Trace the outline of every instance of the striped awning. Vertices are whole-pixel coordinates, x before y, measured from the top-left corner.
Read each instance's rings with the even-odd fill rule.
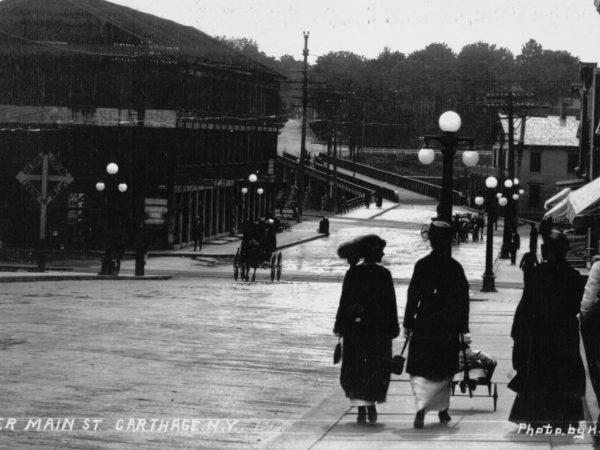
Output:
[[[544,209],[548,210],[552,209],[563,200],[567,197],[572,190],[571,188],[565,188],[547,200],[544,204]]]
[[[600,178],[597,178],[578,189],[572,192],[570,188],[566,188],[546,201],[544,205],[546,209],[551,208],[545,213],[544,218],[562,219],[566,217],[571,223],[576,216],[596,214],[600,213]]]

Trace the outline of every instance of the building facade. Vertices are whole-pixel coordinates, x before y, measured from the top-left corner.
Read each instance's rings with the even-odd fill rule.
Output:
[[[559,188],[556,183],[573,178],[579,163],[579,143],[577,137],[577,132],[579,125],[579,120],[573,116],[550,115],[546,117],[526,117],[524,121],[520,118],[514,120],[515,177],[519,180],[519,187],[524,190],[517,203],[518,215],[539,221],[544,214],[544,201],[558,192]],[[502,135],[494,144],[493,153],[494,166],[507,168],[509,159],[507,155],[508,149],[507,141],[508,129],[508,120],[506,116],[500,116]],[[521,128],[524,124],[525,128],[522,135]]]
[[[236,231],[245,217],[256,217],[271,209],[279,185],[274,181],[278,130],[281,126],[279,89],[282,76],[234,51],[198,30],[101,0],[4,0],[0,5],[0,146],[5,163],[0,166],[0,190],[4,197],[0,210],[0,228],[4,245],[29,245],[38,239],[40,223],[40,206],[34,197],[42,188],[40,182],[15,178],[25,167],[32,175],[42,168],[27,166],[42,154],[50,154],[48,191],[65,190],[48,203],[47,235],[51,245],[77,248],[102,246],[109,231],[117,229],[132,241],[143,237],[151,246],[164,248],[188,245],[193,239],[193,223],[197,216],[204,223],[205,236],[218,236]],[[58,163],[74,180],[67,186],[57,186]],[[251,173],[258,173],[259,181],[248,186],[251,190],[243,197],[240,190]],[[117,175],[107,175],[105,167],[111,161],[119,166]],[[95,188],[98,181],[106,182],[102,193]],[[122,193],[115,186],[124,182],[128,189]],[[259,185],[265,190],[262,196],[256,194]]]

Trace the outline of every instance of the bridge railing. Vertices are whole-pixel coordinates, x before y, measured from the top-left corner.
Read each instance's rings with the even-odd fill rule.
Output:
[[[442,191],[442,187],[438,185],[402,175],[343,159],[338,158],[337,163],[338,167],[358,173],[380,181],[382,181],[410,191],[418,193],[432,198],[439,199]],[[453,190],[453,204],[460,204],[464,203],[464,198],[461,192]],[[319,158],[323,161],[333,163],[333,158],[323,154],[319,154]]]

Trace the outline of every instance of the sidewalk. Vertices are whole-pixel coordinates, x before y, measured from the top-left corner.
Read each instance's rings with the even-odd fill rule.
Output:
[[[425,419],[425,427],[420,430],[413,428],[415,409],[413,395],[407,374],[392,376],[387,402],[378,406],[379,419],[376,425],[356,425],[356,408],[350,407],[342,389],[338,389],[307,414],[263,446],[268,449],[309,449],[313,450],[338,449],[490,449],[498,450],[530,447],[552,449],[570,447],[577,444],[585,448],[593,448],[593,441],[587,430],[594,424],[599,411],[588,377],[585,404],[586,420],[581,422],[578,432],[569,434],[567,430],[562,436],[530,435],[524,430],[519,433],[517,425],[507,421],[516,394],[506,387],[512,376],[512,341],[509,335],[515,308],[521,296],[523,274],[517,265],[511,265],[510,260],[497,258],[493,264],[497,283],[516,286],[508,288],[504,286],[493,293],[471,292],[471,330],[474,340],[473,346],[489,352],[497,358],[498,366],[493,378],[498,392],[497,407],[494,412],[493,400],[485,386],[477,386],[473,399],[456,388],[456,395],[451,398],[450,414],[453,420],[447,425],[440,424],[436,412],[429,412]],[[523,226],[521,249],[528,249],[529,237]],[[400,352],[402,341],[398,339],[394,342],[395,354]],[[403,308],[403,301],[398,301],[399,308]]]
[[[225,257],[233,257],[236,253],[241,243],[241,235],[236,235],[217,238],[205,241],[200,251],[194,251],[192,246],[188,246],[180,249],[166,250],[158,250],[149,252],[149,257],[158,257],[177,256],[201,258],[206,257],[216,258]],[[291,230],[277,233],[277,250],[281,250],[286,248],[326,237],[326,235],[318,232],[318,229],[320,217],[309,216],[305,214],[303,222],[297,223],[291,222]],[[333,215],[327,215],[331,219],[371,219],[380,215],[391,209],[395,208],[397,204],[388,200],[384,200],[381,208],[376,208],[373,203],[372,208],[365,208],[361,207],[343,214]]]

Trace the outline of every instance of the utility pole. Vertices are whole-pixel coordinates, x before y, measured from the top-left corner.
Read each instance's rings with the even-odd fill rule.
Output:
[[[305,196],[304,167],[306,156],[306,138],[307,116],[307,105],[308,99],[307,88],[308,82],[307,77],[308,67],[307,58],[309,53],[308,50],[308,45],[309,31],[303,32],[304,40],[304,45],[303,54],[304,58],[303,77],[302,115],[302,121],[301,144],[299,166],[299,172],[298,177],[299,181],[298,198],[299,202],[298,207],[298,222],[302,221],[303,208]]]
[[[337,181],[337,122],[334,122],[333,143],[333,191],[334,213],[338,214],[339,210],[338,205]]]
[[[515,93],[512,89],[508,92],[496,94],[488,94],[487,99],[486,106],[503,111],[507,115],[508,129],[507,144],[508,142],[508,157],[502,159],[508,163],[499,173],[503,185],[505,180],[515,181],[515,156],[514,133],[514,119],[515,115],[521,116],[521,135],[524,140],[524,124],[528,109],[539,107],[530,101],[534,94],[524,93]],[[510,257],[509,253],[511,234],[516,225],[516,202],[512,197],[512,187],[511,191],[507,193],[507,204],[505,208],[504,221],[503,241],[499,257],[506,260]]]

